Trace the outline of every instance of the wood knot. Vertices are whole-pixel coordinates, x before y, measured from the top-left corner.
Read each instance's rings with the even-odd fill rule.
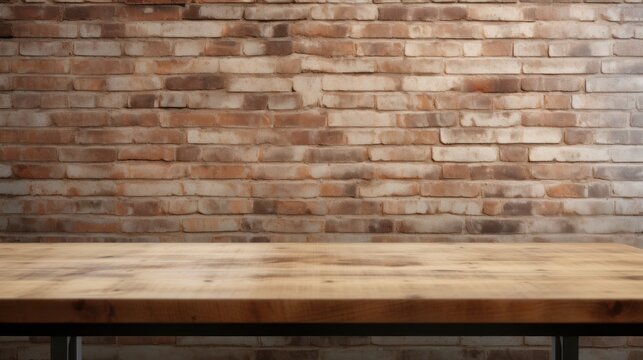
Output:
[[[608,316],[612,317],[616,317],[622,313],[624,309],[624,304],[620,301],[615,301],[607,303]]]

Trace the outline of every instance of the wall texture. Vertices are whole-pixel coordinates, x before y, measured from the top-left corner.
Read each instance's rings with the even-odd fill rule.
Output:
[[[539,1],[485,0],[437,1],[292,1],[214,0],[187,4],[180,0],[156,0],[43,2],[29,0],[0,3],[0,241],[619,241],[643,247],[643,43],[643,6],[636,0]],[[205,354],[184,345],[243,346],[235,359],[353,359],[352,344],[376,359],[470,358],[475,359],[546,359],[542,339],[517,338],[489,340],[490,349],[475,350],[488,342],[470,338],[422,339],[210,339],[160,338],[124,340],[119,344],[162,342],[164,347],[153,349],[199,358]],[[608,354],[590,348],[591,359],[643,360],[641,339],[585,340],[585,346],[620,347]],[[25,359],[45,356],[41,345],[27,346],[22,337],[0,344],[0,357]],[[297,352],[255,352],[243,348],[280,346],[299,345]],[[112,346],[105,357],[136,358],[139,350],[116,350]],[[439,345],[435,354],[395,347],[404,344],[411,346]],[[516,346],[507,354],[492,347]],[[101,344],[115,339],[89,340]],[[183,347],[168,350],[175,342]]]

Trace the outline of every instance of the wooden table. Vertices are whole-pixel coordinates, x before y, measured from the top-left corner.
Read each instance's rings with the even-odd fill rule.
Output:
[[[643,335],[643,250],[620,244],[480,244],[384,243],[299,244],[288,243],[226,244],[126,243],[0,244],[0,335],[52,335],[52,359],[80,358],[80,336],[86,335],[360,335],[555,335],[553,350],[556,359],[578,359],[578,335]]]

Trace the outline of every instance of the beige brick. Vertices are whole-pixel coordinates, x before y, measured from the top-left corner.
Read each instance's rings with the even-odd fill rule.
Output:
[[[375,182],[364,184],[359,186],[359,195],[362,197],[376,197],[399,196],[410,196],[417,195],[419,191],[417,183],[411,182],[406,182],[385,181],[381,182]]]
[[[600,71],[600,64],[598,60],[575,59],[528,59],[524,61],[523,69],[524,73],[531,74],[577,74],[596,73]]]
[[[299,75],[292,78],[293,84],[293,90],[300,94],[302,101],[303,107],[314,106],[318,104],[322,96],[322,78],[318,76]]]
[[[585,162],[589,161],[593,162],[600,161],[609,161],[610,159],[609,149],[605,147],[570,146],[563,147],[534,147],[529,150],[529,161],[546,161],[569,162]]]
[[[513,55],[523,57],[545,57],[548,53],[548,46],[546,42],[540,41],[514,41]]]
[[[405,233],[458,233],[462,232],[464,225],[464,219],[460,217],[448,215],[434,215],[416,219],[405,219],[400,221],[400,232]]]
[[[323,90],[346,91],[387,91],[396,90],[398,86],[397,82],[393,77],[379,76],[361,76],[339,75],[325,75],[322,79],[322,86]]]
[[[612,183],[612,187],[613,195],[620,197],[628,197],[639,198],[643,197],[643,182],[639,181],[616,181]]]
[[[610,27],[600,24],[586,24],[571,22],[550,23],[541,23],[535,26],[535,33],[538,37],[554,39],[562,39],[566,38],[577,39],[604,39],[611,37]]]
[[[231,130],[213,130],[191,129],[187,131],[187,137],[188,143],[205,144],[253,144],[255,139],[255,134],[247,131],[242,132]]]
[[[525,128],[521,129],[440,129],[440,140],[445,144],[468,143],[559,143],[562,139],[562,132],[558,129],[543,128],[539,129],[535,128]]]
[[[467,14],[467,19],[471,20],[486,21],[521,21],[528,20],[525,16],[525,8],[520,6],[504,5],[500,6],[492,5],[486,6],[471,6]]]
[[[288,92],[292,91],[292,83],[291,79],[277,78],[234,77],[228,80],[228,90],[232,92]]]
[[[456,42],[444,41],[439,41],[429,42],[424,41],[420,42],[407,42],[405,46],[405,56],[436,56],[445,57],[462,56],[462,45]]]
[[[603,59],[602,62],[602,73],[627,74],[643,74],[643,62],[639,59]]]
[[[483,31],[484,37],[489,38],[534,38],[534,31],[535,25],[530,23],[521,23],[519,24],[511,24],[489,25],[483,25]]]
[[[225,94],[213,92],[205,93],[198,92],[196,93],[190,93],[188,99],[188,108],[203,108],[226,109],[238,109],[242,107],[244,102],[244,96],[239,94],[231,94],[227,93]]]
[[[224,73],[263,74],[277,73],[277,59],[270,57],[254,57],[252,58],[225,58],[220,60],[220,71]]]
[[[549,56],[554,57],[565,57],[570,56],[577,57],[610,56],[612,53],[612,43],[607,41],[573,42],[556,42],[549,45]]]
[[[378,11],[377,6],[371,5],[341,5],[333,4],[331,5],[316,5],[311,10],[311,18],[317,20],[376,20],[378,17]]]
[[[2,164],[0,164],[0,178],[6,178],[11,177],[12,173],[11,166]]]
[[[587,92],[643,92],[643,76],[632,76],[616,77],[610,76],[612,77],[591,77],[586,80],[586,88]]]
[[[396,122],[395,115],[388,113],[380,113],[372,111],[343,111],[339,112],[330,112],[328,116],[328,125],[332,127],[388,127],[395,126]]]
[[[643,146],[611,146],[609,150],[611,158],[613,162],[643,162]]]
[[[519,125],[521,121],[521,114],[517,112],[495,112],[491,113],[469,112],[463,112],[461,115],[462,117],[460,122],[462,126],[483,127],[506,127]]]
[[[431,150],[429,147],[405,146],[388,146],[384,147],[375,147],[369,148],[369,159],[372,161],[425,161],[430,158]]]
[[[244,17],[251,20],[298,20],[307,18],[310,11],[310,7],[295,5],[286,7],[277,5],[268,5],[264,6],[246,7]]]
[[[502,59],[459,59],[455,60],[447,60],[446,65],[446,72],[450,74],[519,74],[521,71],[521,62],[516,60]]]
[[[335,58],[331,59],[312,56],[306,56],[302,61],[302,70],[316,72],[339,73],[371,73],[376,71],[376,63],[370,60]]]
[[[461,78],[449,76],[407,76],[402,78],[402,90],[409,91],[443,91],[458,90],[461,85]]]
[[[119,42],[113,41],[83,41],[79,42],[74,42],[74,54],[84,56],[119,56],[122,54],[121,45]]]
[[[434,161],[447,162],[490,162],[498,160],[498,149],[494,147],[470,146],[464,147],[433,147],[432,151],[433,153],[432,157]]]
[[[185,12],[184,17],[190,19],[214,19],[218,20],[225,19],[240,19],[243,15],[244,8],[241,6],[221,5],[217,4],[213,5],[190,5]]]
[[[619,95],[586,94],[576,94],[572,96],[572,107],[576,109],[631,109],[635,107],[635,99],[631,97]]]
[[[342,109],[375,108],[375,97],[372,95],[367,95],[360,93],[351,93],[340,92],[336,93],[327,93],[323,95],[322,100],[323,107]]]
[[[162,87],[161,79],[153,76],[112,76],[106,79],[106,89],[112,91],[131,91],[152,90],[156,90]]]
[[[223,36],[223,27],[222,23],[213,21],[184,21],[180,22],[169,22],[161,24],[161,36],[164,37],[190,38],[205,37],[210,38]]]

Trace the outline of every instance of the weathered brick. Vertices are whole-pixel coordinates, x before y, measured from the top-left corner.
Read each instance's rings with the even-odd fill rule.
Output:
[[[635,99],[627,96],[594,94],[576,94],[572,96],[572,107],[576,109],[631,109],[635,107]]]
[[[446,144],[463,143],[559,143],[562,139],[562,132],[558,129],[554,129],[544,128],[540,129],[530,128],[522,129],[440,129],[440,135],[441,141]]]
[[[218,4],[214,5],[189,5],[182,16],[187,19],[212,19],[216,20],[231,19],[242,19],[244,9],[242,6],[228,5],[221,5]]]
[[[637,59],[606,59],[602,61],[602,73],[627,74],[643,74],[643,64]]]
[[[609,149],[602,147],[598,147],[569,146],[565,147],[532,147],[529,151],[529,161],[548,161],[565,162],[610,161]]]
[[[447,57],[462,56],[462,45],[456,42],[442,41],[427,42],[424,41],[420,42],[407,42],[404,49],[405,56],[434,56]]]
[[[292,91],[292,84],[291,80],[282,78],[231,78],[228,83],[228,91],[235,92],[288,92]]]
[[[113,18],[115,14],[115,7],[110,5],[83,5],[77,6],[71,5],[73,6],[65,6],[63,12],[63,20],[74,21],[83,20],[81,21],[98,20],[109,20]]]
[[[129,76],[114,76],[107,78],[106,83],[107,90],[114,91],[135,91],[152,90],[156,90],[161,88],[161,79],[157,77]]]
[[[462,81],[460,77],[446,76],[407,76],[402,78],[401,89],[407,91],[444,91],[457,90],[460,88]]]
[[[311,18],[317,20],[374,20],[378,18],[378,10],[376,6],[372,5],[339,5],[333,4],[331,5],[316,5],[311,10]]]
[[[604,56],[610,56],[612,51],[612,43],[604,41],[592,41],[590,42],[557,42],[549,45],[549,56],[556,57],[570,57],[568,56],[579,57]]]
[[[529,74],[583,74],[596,73],[600,71],[600,64],[597,60],[575,59],[525,59],[523,65],[523,72]]]
[[[580,91],[584,79],[575,77],[559,77],[554,78],[542,77],[538,77],[522,78],[521,85],[522,89],[526,91]]]
[[[360,76],[338,75],[325,75],[322,80],[322,86],[323,90],[346,91],[380,91],[395,90],[398,85],[394,78],[381,76]]]
[[[245,19],[256,20],[299,20],[307,18],[311,9],[307,5],[300,6],[282,7],[270,5],[265,6],[245,7],[244,17]]]
[[[329,218],[325,224],[325,232],[334,233],[389,233],[393,231],[393,221],[388,219],[337,219]]]
[[[191,75],[187,76],[179,76],[169,77],[165,79],[165,87],[169,90],[204,90],[221,89],[224,85],[224,80],[222,76],[216,75]]]
[[[399,225],[401,233],[461,233],[464,227],[464,219],[460,217],[448,215],[432,215],[432,216],[419,219],[407,219],[401,220]]]
[[[481,147],[469,146],[467,147],[434,147],[432,150],[432,157],[434,161],[457,162],[489,162],[498,160],[498,149],[493,147]]]
[[[639,76],[629,76],[625,77],[594,77],[586,79],[586,88],[587,92],[643,92],[643,77]]]

